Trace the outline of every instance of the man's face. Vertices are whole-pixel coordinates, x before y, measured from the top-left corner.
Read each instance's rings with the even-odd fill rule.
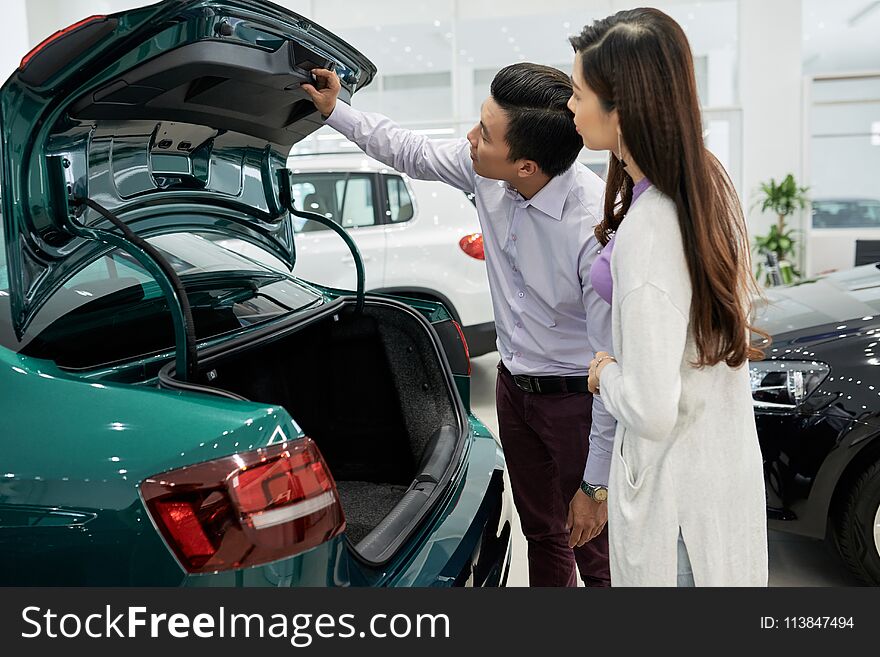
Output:
[[[490,96],[482,105],[480,122],[469,131],[467,138],[470,144],[474,171],[480,176],[491,179],[508,181],[512,183],[517,180],[522,164],[522,160],[512,162],[508,160],[509,148],[505,140],[508,124],[506,113]]]

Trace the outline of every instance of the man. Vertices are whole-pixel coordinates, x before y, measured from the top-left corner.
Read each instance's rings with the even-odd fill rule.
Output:
[[[336,100],[341,86],[335,73],[321,69],[313,71],[315,83],[302,85],[328,124],[376,159],[417,179],[442,181],[474,195],[482,228],[500,355],[496,400],[500,431],[515,502],[528,543],[529,574],[531,586],[575,586],[577,570],[588,587],[610,585],[605,502],[614,423],[598,397],[592,397],[587,388],[588,366],[594,351],[611,351],[610,307],[592,289],[589,269],[600,247],[592,231],[602,215],[603,180],[575,161],[582,144],[566,104],[571,94],[571,80],[559,70],[525,63],[508,66],[497,74],[481,110],[481,120],[464,139],[433,140],[401,128],[384,116],[360,112]]]

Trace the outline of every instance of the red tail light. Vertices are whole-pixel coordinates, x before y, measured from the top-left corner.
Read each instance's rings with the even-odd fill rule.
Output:
[[[480,260],[485,260],[483,237],[481,233],[476,233],[467,235],[460,240],[459,245],[462,250],[470,257]]]
[[[95,15],[77,22],[61,30],[55,32],[41,42],[36,46],[22,58],[19,68],[24,69],[33,57],[52,43],[85,26],[96,22],[106,20],[108,16],[102,15]]]
[[[453,320],[453,324],[457,330],[459,335],[464,352],[465,357],[467,362],[467,375],[471,377],[472,370],[471,366],[471,362],[469,354],[469,348],[462,328],[458,322]]]
[[[147,479],[141,485],[142,497],[157,527],[184,568],[191,574],[248,567],[299,554],[328,540],[344,531],[345,519],[335,484],[323,458],[314,442],[305,438],[167,472]]]

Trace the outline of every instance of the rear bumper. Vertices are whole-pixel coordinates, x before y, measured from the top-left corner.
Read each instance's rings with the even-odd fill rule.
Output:
[[[494,321],[485,323],[466,326],[462,327],[467,343],[470,356],[477,357],[496,350],[496,333]]]
[[[455,579],[453,586],[486,587],[498,587],[506,585],[511,559],[511,530],[512,524],[509,506],[504,503],[505,490],[502,470],[496,470],[493,474],[487,496],[484,501],[484,513],[477,515],[482,521],[479,541],[470,558]]]

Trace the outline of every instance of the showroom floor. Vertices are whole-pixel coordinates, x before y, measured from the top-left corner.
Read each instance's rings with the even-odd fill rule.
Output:
[[[769,540],[770,572],[770,586],[856,586],[860,584],[842,565],[831,546],[821,541],[771,531]],[[498,353],[491,353],[472,360],[472,404],[474,412],[497,436],[497,421],[494,394]],[[528,575],[525,540],[515,519],[512,562],[508,585],[513,586],[528,586]]]

